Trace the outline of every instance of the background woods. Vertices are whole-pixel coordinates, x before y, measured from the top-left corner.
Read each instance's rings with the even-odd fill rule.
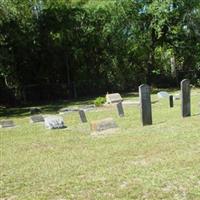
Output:
[[[200,2],[195,0],[121,0],[99,1],[89,0],[85,1],[49,0],[1,0],[0,9],[0,100],[3,104],[26,103],[98,94],[116,90],[125,91],[136,87],[142,83],[146,83],[161,87],[169,87],[176,86],[182,78],[189,78],[193,84],[200,85]]]

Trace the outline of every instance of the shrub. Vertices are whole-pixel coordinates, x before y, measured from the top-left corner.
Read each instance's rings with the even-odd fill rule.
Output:
[[[104,97],[99,97],[95,99],[94,102],[95,106],[99,106],[103,105],[106,101],[106,98]]]

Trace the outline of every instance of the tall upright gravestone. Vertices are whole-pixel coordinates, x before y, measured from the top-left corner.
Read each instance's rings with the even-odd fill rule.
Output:
[[[181,81],[181,103],[182,109],[181,107],[182,113],[182,117],[187,117],[191,116],[191,96],[190,85],[190,81],[187,79],[185,79]]]
[[[143,126],[148,125],[152,125],[152,113],[151,102],[150,91],[150,87],[148,85],[144,84],[140,86],[139,87],[139,92],[140,102],[141,118]]]

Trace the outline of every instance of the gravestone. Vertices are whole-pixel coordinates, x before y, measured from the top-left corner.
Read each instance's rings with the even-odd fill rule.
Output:
[[[32,115],[30,118],[30,122],[33,123],[45,122],[44,121],[44,117],[41,115]]]
[[[157,95],[159,99],[169,98],[169,96],[170,96],[168,92],[162,91],[160,92],[158,92]]]
[[[124,117],[124,111],[123,107],[122,102],[121,102],[117,104],[117,108],[118,114],[120,117]]]
[[[64,121],[62,117],[58,116],[48,116],[50,117],[45,117],[44,122],[45,120],[45,127],[49,129],[57,129],[66,128],[65,124],[64,126]]]
[[[65,114],[73,112],[78,112],[79,110],[79,108],[75,108],[71,107],[72,108],[68,107],[70,108],[63,108],[59,110],[59,114]]]
[[[0,122],[0,128],[11,128],[15,126],[14,122],[11,120],[3,120],[1,121]]]
[[[30,114],[33,115],[40,114],[41,112],[41,108],[37,107],[34,107],[30,108]]]
[[[187,79],[185,79],[181,81],[181,97],[182,113],[182,117],[187,117],[191,116],[191,98],[190,85],[190,81]]]
[[[112,94],[107,94],[106,97],[106,103],[110,104],[114,103],[118,103],[123,101],[123,100],[120,94],[118,93],[114,93]]]
[[[105,130],[117,128],[117,124],[115,122],[112,118],[107,118],[105,119],[91,122],[90,127],[91,127],[91,131],[94,132],[98,132],[105,131]]]
[[[139,92],[140,102],[141,118],[143,126],[148,125],[152,125],[152,113],[151,102],[150,91],[150,87],[148,85],[144,84],[140,86],[139,87]]]
[[[87,123],[87,120],[84,110],[79,110],[79,114],[81,122],[83,123]]]
[[[174,102],[173,99],[174,101],[173,95],[170,95],[169,98],[170,109],[171,108],[175,107],[174,106]]]

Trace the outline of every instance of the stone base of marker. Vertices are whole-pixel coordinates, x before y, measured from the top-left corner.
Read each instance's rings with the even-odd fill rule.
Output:
[[[15,125],[13,121],[11,120],[4,120],[0,121],[0,128],[10,128],[15,127]]]
[[[111,129],[115,129],[118,128],[118,127],[114,120],[112,119],[114,118],[107,118],[105,119],[104,119],[96,121],[91,122],[90,127],[91,127],[91,131],[94,133],[95,132],[100,132]]]
[[[58,116],[48,116],[47,118],[46,116],[44,120],[45,126],[47,129],[59,129],[66,128],[65,124],[64,126],[64,121],[62,117]]]
[[[32,115],[30,118],[30,123],[37,123],[44,122],[44,117],[41,115]]]

